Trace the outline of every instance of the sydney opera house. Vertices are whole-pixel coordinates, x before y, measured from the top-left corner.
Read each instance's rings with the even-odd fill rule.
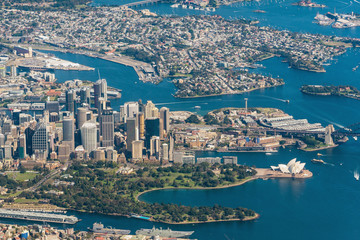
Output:
[[[300,163],[300,161],[296,161],[297,159],[295,158],[291,160],[290,160],[287,165],[283,164],[279,164],[278,166],[271,166],[271,169],[275,171],[276,170],[278,170],[282,172],[283,173],[297,174],[301,172],[304,169],[305,163]]]

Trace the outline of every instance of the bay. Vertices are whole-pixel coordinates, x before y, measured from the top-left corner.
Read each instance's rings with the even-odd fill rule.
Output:
[[[170,227],[175,230],[195,230],[193,238],[204,239],[339,239],[355,239],[359,237],[360,183],[354,179],[353,172],[360,169],[360,152],[359,143],[351,139],[337,148],[321,151],[326,165],[314,165],[310,160],[316,157],[316,153],[300,151],[294,148],[281,149],[278,153],[267,155],[263,153],[233,153],[225,155],[237,155],[239,163],[261,167],[285,163],[295,157],[306,164],[306,168],[314,173],[313,178],[304,180],[281,179],[252,181],[243,185],[226,189],[208,190],[165,190],[146,193],[139,198],[144,201],[175,203],[194,206],[219,204],[224,206],[233,207],[241,206],[251,208],[261,215],[260,219],[250,222],[230,222],[189,225],[167,225],[120,217],[74,212],[68,212],[84,220],[74,225],[75,229],[84,230],[95,222],[101,221],[107,226],[118,228],[135,230],[140,228],[163,227]],[[97,69],[99,69],[102,78],[106,78],[109,85],[123,90],[123,97],[119,100],[113,101],[112,106],[116,111],[125,101],[151,100],[160,107],[166,106],[173,110],[196,111],[200,114],[223,107],[244,107],[244,97],[249,98],[249,107],[272,107],[281,109],[297,118],[307,118],[311,122],[319,122],[325,125],[333,124],[337,127],[347,126],[356,122],[360,122],[359,101],[352,99],[336,97],[320,97],[305,95],[298,90],[302,84],[352,85],[360,89],[360,71],[351,71],[360,61],[360,49],[350,49],[347,53],[334,59],[330,66],[326,66],[327,73],[313,73],[290,68],[278,58],[269,59],[262,62],[265,67],[254,71],[284,78],[286,84],[280,87],[260,90],[244,94],[192,99],[177,99],[172,96],[176,89],[170,80],[166,79],[158,85],[140,82],[136,74],[131,68],[107,61],[69,53],[50,52],[61,58],[96,68],[96,70],[88,72],[64,71],[54,71],[59,82],[75,79],[94,81],[98,80]],[[354,1],[318,0],[316,2],[328,5],[326,9],[313,9],[291,6],[292,1],[265,1],[243,2],[221,7],[214,13],[229,19],[239,18],[258,19],[261,25],[294,31],[354,37],[360,37],[360,28],[350,29],[334,29],[313,24],[312,20],[318,11],[322,13],[336,9],[337,12],[360,12],[360,4]],[[161,15],[172,15],[205,14],[201,11],[170,8],[170,4],[156,4],[145,7]],[[122,4],[133,0],[94,0],[95,5],[107,4],[112,5]],[[211,153],[199,152],[196,156],[221,156],[225,153]],[[266,10],[265,14],[252,13],[257,9]],[[21,221],[3,221],[7,222],[28,223]],[[195,110],[194,106],[201,106],[201,110]],[[291,100],[288,105],[282,100]],[[53,225],[62,228],[67,226]]]

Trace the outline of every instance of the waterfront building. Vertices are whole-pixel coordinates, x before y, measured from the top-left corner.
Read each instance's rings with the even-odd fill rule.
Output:
[[[101,115],[100,118],[100,134],[102,137],[102,147],[106,147],[111,146],[111,148],[114,144],[114,121],[113,110],[110,108],[108,108],[103,110]]]
[[[330,145],[334,145],[333,139],[332,138],[332,134],[335,130],[333,125],[332,124],[328,125],[325,129],[325,144]]]
[[[238,158],[235,156],[223,156],[223,163],[226,164],[236,164],[237,166],[238,162]]]
[[[195,152],[191,151],[183,151],[185,152],[180,151],[176,151],[175,153],[174,151],[174,157],[173,159],[174,163],[178,163],[183,164],[187,163],[188,164],[195,164]]]
[[[68,144],[70,148],[70,151],[73,152],[75,148],[74,131],[75,133],[74,124],[74,119],[71,117],[65,117],[63,120],[63,142],[64,144]]]
[[[276,170],[280,170],[282,173],[297,174],[301,172],[303,170],[306,163],[301,163],[300,161],[296,161],[297,159],[295,158],[291,160],[290,160],[287,165],[283,164],[279,164],[278,166],[271,166],[271,169],[275,171]]]
[[[97,147],[97,127],[95,123],[91,122],[86,122],[82,125],[81,130],[81,141],[83,146],[85,150],[89,153],[96,149]]]

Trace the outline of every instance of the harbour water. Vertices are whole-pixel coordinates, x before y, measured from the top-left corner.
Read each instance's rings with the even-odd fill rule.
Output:
[[[212,205],[217,204],[230,207],[242,206],[250,208],[262,215],[258,220],[250,222],[230,222],[188,225],[179,225],[169,226],[174,230],[194,230],[193,238],[204,239],[358,239],[360,220],[358,216],[360,209],[360,183],[354,179],[354,171],[360,170],[360,143],[351,139],[337,148],[321,151],[323,160],[329,164],[322,165],[310,163],[317,153],[300,151],[294,148],[283,149],[270,155],[263,153],[230,153],[239,157],[239,163],[261,167],[285,163],[295,157],[306,164],[306,168],[314,173],[313,178],[302,180],[282,179],[256,180],[237,187],[213,190],[165,190],[146,193],[139,199],[150,202],[165,202],[189,205]],[[351,71],[360,61],[360,50],[352,49],[345,54],[334,59],[330,66],[326,66],[327,73],[315,73],[291,69],[277,57],[261,62],[265,67],[254,71],[284,78],[286,84],[280,87],[260,90],[244,94],[192,99],[175,99],[172,95],[175,91],[174,85],[166,79],[157,86],[139,81],[135,73],[131,68],[103,60],[68,53],[52,52],[58,57],[96,68],[92,72],[55,71],[56,76],[60,82],[77,78],[94,81],[98,78],[96,69],[100,70],[101,77],[106,78],[109,85],[123,90],[123,98],[112,103],[115,110],[124,102],[136,100],[140,98],[144,101],[151,100],[159,106],[166,106],[173,110],[189,110],[203,114],[211,110],[227,106],[244,107],[244,97],[249,98],[249,107],[272,107],[281,109],[297,118],[307,118],[311,122],[319,122],[325,125],[332,123],[337,127],[347,126],[360,121],[359,100],[331,96],[321,97],[304,95],[298,90],[302,84],[352,85],[360,89],[360,71]],[[335,6],[338,11],[354,11],[360,13],[360,4],[355,2],[317,0],[316,2],[328,5],[327,9],[311,9],[291,6],[292,1],[265,1],[236,3],[232,5],[220,7],[215,13],[227,18],[256,18],[260,20],[260,24],[297,31],[347,36],[360,37],[360,29],[334,29],[313,24],[312,19],[316,12],[332,11]],[[83,220],[75,225],[75,229],[85,230],[95,222],[101,221],[104,225],[134,231],[139,228],[164,227],[168,225],[128,218],[84,213],[68,212]],[[197,11],[170,8],[168,4],[147,5],[150,10],[163,14],[174,14],[183,15],[201,13]],[[118,0],[96,0],[94,4],[117,4]],[[225,153],[198,153],[198,155],[217,156]],[[265,14],[252,13],[256,9],[266,10]],[[193,108],[201,105],[201,110]],[[24,223],[16,220],[10,222]],[[290,103],[283,102],[290,99]]]

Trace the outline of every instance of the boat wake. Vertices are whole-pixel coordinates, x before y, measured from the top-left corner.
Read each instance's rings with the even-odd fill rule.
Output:
[[[355,170],[354,173],[354,177],[358,182],[359,179],[359,175],[360,177],[358,170]]]

